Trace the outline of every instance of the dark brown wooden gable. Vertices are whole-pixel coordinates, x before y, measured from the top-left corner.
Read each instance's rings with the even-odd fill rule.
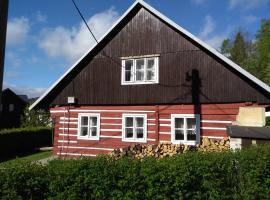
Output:
[[[265,103],[270,103],[270,94],[259,87],[211,53],[157,17],[144,8],[137,6],[107,37],[96,49],[92,52],[66,77],[58,85],[39,105],[61,105],[66,104],[68,96],[76,96],[79,105],[102,105],[106,104],[111,105],[165,104],[176,103],[180,104],[193,103],[197,101],[204,103],[252,102]],[[159,63],[159,84],[147,85],[121,85],[121,57],[128,56],[135,56],[148,55],[150,54],[160,54]]]

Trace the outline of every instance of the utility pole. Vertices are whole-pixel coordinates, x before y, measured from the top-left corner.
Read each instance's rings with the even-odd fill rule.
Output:
[[[9,1],[10,0],[0,0],[0,106],[1,104],[3,81],[4,63],[5,53],[6,33],[7,29],[8,8]],[[0,118],[1,116],[1,110],[0,112]]]

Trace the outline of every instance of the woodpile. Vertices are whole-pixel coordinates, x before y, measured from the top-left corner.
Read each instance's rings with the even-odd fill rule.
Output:
[[[229,139],[215,140],[210,140],[210,139],[206,137],[202,139],[201,145],[198,146],[198,151],[205,152],[220,152],[225,151],[230,149],[230,143]]]
[[[219,152],[227,150],[230,148],[229,144],[229,140],[216,140],[218,141],[211,140],[207,138],[203,138],[201,145],[191,146],[179,144],[163,143],[156,145],[147,145],[135,144],[127,147],[114,149],[111,153],[110,155],[115,158],[117,159],[125,157],[129,157],[133,158],[140,159],[147,157],[153,157],[160,158],[172,156],[179,154],[185,153],[189,151],[213,152]]]

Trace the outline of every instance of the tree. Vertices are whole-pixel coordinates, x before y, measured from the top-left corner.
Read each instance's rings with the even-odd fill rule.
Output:
[[[227,57],[230,57],[231,47],[231,43],[229,39],[225,39],[222,44],[220,48],[220,52]]]
[[[252,40],[247,40],[243,33],[239,31],[234,38],[230,39],[225,39],[222,44],[220,49],[222,54],[223,54],[245,69],[258,78],[268,84],[270,84],[270,20],[262,20],[260,28],[257,33],[255,38],[251,39]]]
[[[22,116],[22,127],[29,127],[46,126],[50,126],[51,124],[51,120],[49,112],[44,110],[29,110],[29,106],[27,107],[26,107]]]
[[[256,38],[256,47],[257,65],[257,69],[259,73],[259,75],[258,77],[260,78],[269,84],[270,84],[270,20],[262,20],[260,28],[257,33]]]
[[[240,32],[239,31],[236,35],[236,36],[231,49],[230,50],[230,58],[239,65],[243,66],[247,58],[247,44],[242,33]]]

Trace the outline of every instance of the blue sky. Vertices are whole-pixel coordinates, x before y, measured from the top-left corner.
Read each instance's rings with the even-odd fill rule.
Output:
[[[44,92],[83,54],[94,44],[94,42],[70,0],[26,0],[22,1],[14,0],[10,0],[5,64],[4,77],[4,88],[9,87],[19,94],[26,94],[32,97],[38,96]],[[262,19],[270,19],[270,0],[145,0],[145,1],[178,24],[203,40],[212,46],[218,49],[223,39],[234,35],[238,30],[242,30],[248,33],[248,37],[252,39],[254,37]],[[135,0],[76,0],[78,5],[96,36],[101,37],[110,27],[125,11]]]

